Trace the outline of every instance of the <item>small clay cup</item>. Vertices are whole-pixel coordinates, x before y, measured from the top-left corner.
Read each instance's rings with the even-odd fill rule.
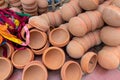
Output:
[[[7,52],[7,56],[5,57],[10,58],[13,52],[14,52],[14,48],[11,44],[10,45],[7,41],[5,45],[4,43],[4,45],[0,47],[0,53],[3,53],[3,48],[6,48]],[[2,58],[3,56],[4,55],[0,55]]]
[[[11,75],[13,71],[13,67],[12,64],[9,59],[2,57],[0,57],[0,72],[1,70],[0,75],[0,79],[3,80],[7,80]]]
[[[97,54],[93,52],[87,52],[81,59],[80,63],[81,65],[82,70],[86,73],[92,73],[94,70],[96,66],[97,62]]]
[[[11,59],[12,62],[14,66],[18,69],[22,69],[30,62],[34,59],[34,55],[32,51],[28,48],[26,48],[22,50],[17,50],[13,52]],[[21,59],[21,60],[20,61],[20,59]]]
[[[61,71],[61,76],[62,80],[81,80],[82,76],[82,71],[80,66],[77,62],[73,61],[69,61],[65,62],[65,63],[62,68]],[[74,75],[74,76],[73,77],[73,75]]]
[[[47,80],[48,76],[48,74],[47,70],[43,64],[39,61],[32,61],[32,62],[25,66],[24,71],[23,69],[22,80]]]
[[[50,47],[46,49],[43,54],[42,59],[43,62],[48,69],[53,70],[58,70],[61,66],[62,68],[63,63],[64,65],[65,59],[65,55],[64,51],[60,48],[56,47]]]
[[[68,44],[70,37],[70,36],[69,32],[64,29],[60,28],[56,28],[52,30],[49,34],[49,40],[52,45],[59,47],[63,47],[67,44]],[[59,36],[59,37],[58,38],[58,36]]]
[[[47,37],[46,33],[36,29],[32,29],[31,31],[30,29],[30,40],[29,47],[33,49],[39,49],[43,47],[46,43],[47,41]]]

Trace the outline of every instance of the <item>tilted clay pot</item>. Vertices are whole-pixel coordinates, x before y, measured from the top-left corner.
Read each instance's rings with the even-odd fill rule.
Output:
[[[32,51],[28,48],[26,48],[22,50],[17,50],[13,52],[11,59],[12,62],[15,67],[19,69],[23,69],[24,67],[34,59],[34,55]]]
[[[10,45],[7,41],[5,45],[4,43],[4,45],[0,47],[0,53],[3,53],[3,51],[7,51],[6,52],[6,56],[4,56],[5,57],[10,58],[13,52],[14,52],[14,48],[11,44]],[[2,56],[3,58],[3,54],[0,54],[1,58]],[[5,49],[6,50],[4,50],[4,49]]]
[[[32,61],[32,62],[25,66],[24,71],[23,69],[22,80],[47,80],[48,76],[48,74],[47,70],[43,64],[39,61]]]
[[[56,47],[50,47],[46,49],[43,54],[42,59],[42,60],[46,67],[52,70],[57,70],[58,69],[64,64],[65,60],[65,55],[64,51],[60,48]]]
[[[100,37],[102,41],[106,44],[110,46],[116,46],[120,45],[120,34],[119,36],[120,32],[120,28],[116,28],[109,26],[107,26],[103,28],[100,32]]]
[[[0,79],[3,80],[7,80],[11,75],[13,71],[13,67],[12,64],[9,59],[2,57],[0,57],[0,72],[1,70],[0,75]]]
[[[61,76],[62,80],[81,80],[82,76],[82,71],[80,66],[77,62],[73,61],[69,61],[65,62],[65,63],[62,68],[61,71]],[[73,77],[73,75],[74,75],[74,76]]]
[[[116,6],[120,8],[120,0],[113,0],[113,2],[111,4]]]
[[[63,5],[60,9],[63,20],[68,21],[73,17],[77,15],[75,9],[68,3],[67,3]]]
[[[81,18],[77,17],[74,17],[70,19],[69,24],[68,30],[69,30],[72,35],[77,36],[84,36],[88,30],[87,27],[87,26],[83,20]]]
[[[63,47],[67,44],[68,44],[70,37],[70,36],[69,32],[64,29],[60,28],[56,28],[52,30],[49,34],[49,40],[52,45],[59,47]],[[59,36],[59,37],[58,38],[58,36]]]
[[[92,73],[94,70],[96,66],[97,62],[97,54],[93,52],[87,52],[82,58],[80,62],[82,70],[86,73]]]
[[[80,7],[84,9],[85,10],[93,10],[97,9],[97,8],[99,4],[99,0],[80,0],[79,3]]]
[[[47,41],[47,37],[46,33],[36,29],[32,29],[31,31],[30,29],[30,40],[29,47],[33,49],[39,49],[43,47],[46,43]]]
[[[109,6],[108,6],[104,9],[103,14],[103,18],[106,23],[111,26],[118,26],[119,28],[120,24],[120,21],[119,23],[120,19],[120,8],[112,5],[111,5]]]
[[[99,51],[98,54],[98,62],[100,66],[104,68],[109,70],[118,68],[120,62],[118,57],[114,54],[114,51],[107,50],[108,49],[104,50],[106,49],[103,49]],[[110,49],[112,50],[112,48]]]

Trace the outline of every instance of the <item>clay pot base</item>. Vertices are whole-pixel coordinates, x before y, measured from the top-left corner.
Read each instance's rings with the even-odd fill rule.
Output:
[[[28,48],[21,50],[16,50],[12,55],[11,60],[13,64],[16,68],[20,69],[24,68],[25,64],[26,65],[34,59],[34,56],[32,51]]]
[[[82,71],[79,64],[77,62],[71,61],[67,61],[63,66],[61,70],[61,74],[62,80],[81,80],[82,76]],[[74,75],[74,76],[73,77],[73,75]]]
[[[47,70],[41,62],[37,61],[34,61],[30,63],[24,68],[22,78],[22,80],[47,80],[48,75]]]
[[[70,37],[69,32],[61,28],[56,28],[52,30],[49,35],[49,39],[52,45],[59,47],[62,47],[66,45],[69,41]],[[58,36],[59,36],[59,37],[58,38]]]
[[[60,68],[63,64],[65,60],[65,55],[64,51],[60,48],[56,47],[50,47],[46,49],[43,54],[42,59],[43,63],[47,66],[46,67],[52,70],[56,70]]]
[[[1,57],[0,58],[0,79],[3,80],[7,80],[9,78],[13,71],[13,67],[9,59]]]

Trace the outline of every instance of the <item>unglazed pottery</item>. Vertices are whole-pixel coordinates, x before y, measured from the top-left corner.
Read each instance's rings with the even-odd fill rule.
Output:
[[[46,0],[37,0],[38,6],[40,8],[47,8],[48,6],[48,1]]]
[[[114,5],[120,8],[120,0],[113,0],[112,5]]]
[[[58,68],[62,67],[63,63],[64,65],[65,59],[65,55],[64,51],[60,48],[56,47],[50,47],[46,49],[43,54],[42,59],[43,62],[48,69],[55,70],[60,69]]]
[[[65,62],[65,63],[62,68],[61,71],[61,76],[62,80],[81,80],[82,76],[82,71],[80,66],[77,62],[73,61],[69,61]],[[73,77],[73,75],[74,75],[74,76]]]
[[[96,66],[97,62],[97,54],[93,52],[87,52],[82,58],[80,62],[82,70],[86,73],[92,73],[94,70]]]
[[[107,50],[103,49],[99,51],[98,54],[98,62],[100,66],[104,68],[109,70],[118,68],[119,64],[119,59],[114,53],[113,55],[114,51],[113,52],[106,49]]]
[[[120,17],[120,8],[112,5],[108,6],[104,9],[103,14],[103,18],[105,22],[109,25],[114,26],[120,26],[120,21],[119,23]]]
[[[69,27],[68,23],[64,23],[66,24],[62,24],[58,27],[64,29],[68,31],[68,25]]]
[[[3,80],[7,80],[11,75],[13,71],[13,67],[12,64],[9,59],[2,57],[0,57],[0,79]]]
[[[79,3],[80,7],[84,9],[85,10],[93,10],[97,9],[97,8],[99,4],[99,0],[80,0]]]
[[[22,50],[17,50],[13,52],[11,59],[12,62],[15,67],[19,69],[23,69],[24,67],[34,59],[34,55],[32,51],[28,48],[26,48]]]
[[[15,7],[11,7],[10,10],[21,13],[22,12],[19,8]]]
[[[119,33],[120,35],[120,28],[116,28],[109,26],[105,26],[100,32],[100,37],[102,41],[106,44],[110,46],[118,46],[120,43],[120,38],[119,40],[120,36]]]
[[[4,55],[4,57],[10,58],[11,56],[14,51],[14,47],[10,44],[9,44],[7,41],[5,45],[4,43],[4,45],[0,47],[0,54],[1,52],[0,56],[3,57],[3,54],[4,48],[6,52],[7,53],[5,57]]]
[[[25,66],[24,71],[23,69],[22,80],[47,80],[48,76],[48,73],[46,67],[39,61],[32,61],[32,62]]]
[[[56,28],[52,30],[49,34],[49,40],[52,45],[59,47],[63,47],[67,44],[68,44],[70,37],[69,32],[64,29],[60,28]],[[58,38],[58,36],[59,36],[59,37]]]
[[[32,29],[31,31],[30,29],[30,43],[29,44],[30,48],[35,49],[39,49],[43,47],[46,43],[47,41],[47,37],[46,33],[36,29]]]

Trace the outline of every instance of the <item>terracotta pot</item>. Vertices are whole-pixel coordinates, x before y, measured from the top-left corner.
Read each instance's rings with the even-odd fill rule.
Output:
[[[32,25],[34,27],[40,30],[45,32],[46,31],[49,29],[49,25],[46,20],[45,20],[41,18],[38,17],[40,16],[34,16],[30,18],[29,19],[28,23]]]
[[[69,24],[68,30],[69,30],[71,34],[75,36],[80,36],[78,37],[83,36],[84,36],[88,30],[87,27],[87,26],[83,20],[81,18],[77,17],[72,17],[74,18],[70,19]],[[76,26],[76,27],[75,28],[75,26]]]
[[[48,6],[48,1],[46,0],[37,0],[38,6],[40,8],[47,8]]]
[[[0,57],[0,72],[1,70],[0,75],[0,79],[3,80],[7,80],[11,75],[13,71],[13,67],[12,64],[9,59],[2,57]]]
[[[64,51],[60,48],[56,47],[50,47],[46,49],[43,54],[42,59],[42,60],[46,67],[52,70],[57,70],[64,64],[65,60],[65,55]]]
[[[85,10],[93,10],[97,9],[97,8],[99,4],[99,0],[80,0],[79,3],[80,7],[84,9]]]
[[[41,17],[45,20],[47,20],[45,21],[49,24],[47,25],[50,25],[50,21],[48,16],[46,15],[48,14],[42,14],[38,17],[42,18]]]
[[[120,43],[120,35],[119,37],[120,32],[120,28],[115,28],[108,26],[104,27],[100,32],[100,37],[102,41],[106,44],[110,46],[118,46]]]
[[[15,7],[11,7],[10,10],[21,13],[22,12],[19,8]]]
[[[47,49],[48,48],[50,44],[49,43],[48,41],[43,48],[35,50],[36,49],[32,49],[32,51],[33,51],[35,55],[42,55],[46,48]]]
[[[86,73],[92,73],[94,70],[96,66],[97,62],[97,54],[93,52],[87,52],[82,58],[80,62],[82,70]]]
[[[14,48],[11,44],[7,43],[5,44],[4,45],[0,47],[0,53],[2,53],[3,53],[3,49],[4,47],[7,51],[7,56],[5,57],[10,58],[13,52],[14,52]],[[0,56],[3,57],[3,55],[1,54]]]
[[[68,25],[69,27],[68,23],[64,23],[66,24],[62,24],[58,27],[64,29],[68,31]]]
[[[102,4],[104,1],[105,0],[99,0],[99,4]]]
[[[73,61],[69,61],[65,62],[65,63],[62,68],[61,71],[61,76],[62,80],[81,80],[82,76],[82,71],[80,66],[77,62]],[[74,76],[73,77],[73,75],[74,75]]]
[[[47,36],[45,32],[40,31],[36,29],[32,29],[31,31],[30,29],[30,43],[29,44],[30,48],[35,49],[40,49],[41,48],[46,44],[47,40]]]
[[[70,36],[69,32],[61,28],[56,28],[52,30],[49,34],[49,40],[52,45],[59,47],[63,47],[67,44],[68,44],[70,37]],[[58,36],[59,36],[59,37],[58,38]]]
[[[103,14],[103,18],[105,22],[109,25],[114,26],[118,26],[119,28],[120,24],[120,21],[119,23],[120,17],[120,8],[112,5],[108,6],[104,9]],[[110,13],[111,13],[111,14],[110,15]],[[111,16],[111,17],[110,18],[110,16]]]
[[[113,0],[113,2],[111,4],[116,6],[120,8],[120,0]]]
[[[34,55],[32,51],[28,48],[21,50],[16,50],[12,55],[11,60],[14,66],[19,69],[22,69],[29,63],[34,59]],[[21,60],[20,61],[20,59],[21,59]]]
[[[119,62],[120,64],[119,58],[114,54],[113,53],[113,52],[108,50],[102,49],[102,50],[98,52],[98,62],[100,66],[104,68],[109,70],[118,68],[119,66]]]
[[[61,12],[61,13],[63,20],[68,21],[73,17],[77,15],[75,9],[68,3],[67,3],[63,5],[60,10]]]
[[[24,71],[23,69],[22,80],[47,80],[48,76],[48,74],[47,70],[43,64],[39,61],[32,61],[32,62],[25,66]]]

